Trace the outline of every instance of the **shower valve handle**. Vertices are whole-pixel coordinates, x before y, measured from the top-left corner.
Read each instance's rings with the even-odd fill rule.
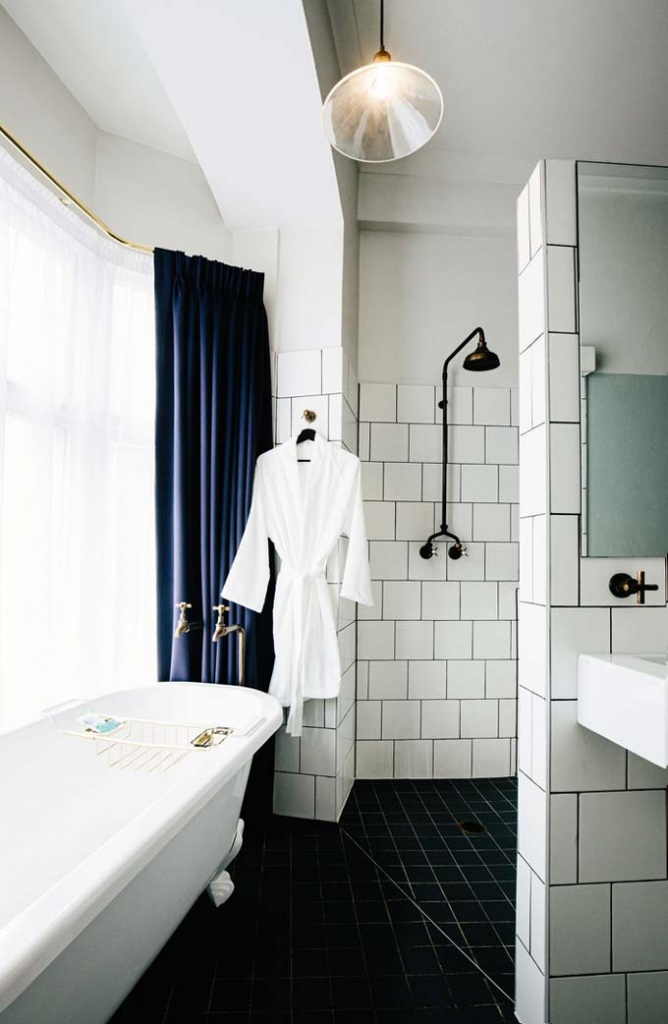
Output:
[[[609,585],[610,592],[617,598],[627,598],[635,593],[638,604],[645,604],[645,591],[659,591],[658,585],[650,584],[645,584],[645,573],[641,569],[637,574],[636,579],[625,573],[616,573],[610,578]]]

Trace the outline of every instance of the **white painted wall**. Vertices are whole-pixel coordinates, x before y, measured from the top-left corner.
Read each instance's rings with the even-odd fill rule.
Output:
[[[518,379],[517,342],[516,251],[514,239],[506,237],[491,238],[410,232],[362,231],[360,254],[360,333],[359,373],[361,381],[432,385],[447,355],[477,326],[483,326],[490,348],[502,358],[499,370],[475,376],[461,368],[461,360],[452,367],[450,379],[454,386],[515,387]]]
[[[137,242],[230,262],[232,251],[232,235],[225,227],[210,189],[200,168],[197,164],[100,130],[98,137],[93,208],[116,232]]]
[[[359,296],[359,249],[358,196],[360,177],[360,166],[332,149],[331,153],[337,182],[344,227],[343,244],[342,305],[342,328],[341,343],[350,361],[357,367],[358,349]],[[327,0],[302,0],[321,96],[323,101],[342,74],[335,46],[333,33],[338,23],[330,21]]]
[[[155,70],[149,61],[121,0],[48,0],[2,0],[3,7],[65,86],[102,130],[137,141],[144,145],[193,161],[194,155],[186,134],[167,98]]]
[[[0,5],[0,106],[3,124],[55,174],[86,202],[93,201],[97,136],[96,125]]]
[[[468,174],[462,179],[460,168],[452,166],[449,155],[440,153],[441,161],[439,166],[427,165],[432,174],[422,176],[375,170],[360,174],[359,217],[361,227],[391,230],[422,230],[428,232],[440,231],[460,236],[512,238],[512,220],[516,199],[521,187],[513,182],[492,180],[488,181],[473,180]]]
[[[342,300],[342,345],[350,361],[357,369],[359,356],[359,314],[360,292],[360,236],[354,208],[350,218],[344,213],[345,220],[344,229]],[[356,188],[355,199],[351,203],[356,209]]]
[[[264,302],[267,311],[272,348],[277,352],[300,351],[342,347],[342,296],[344,231],[343,226],[326,226],[309,230],[272,228],[233,232],[231,259],[233,264],[265,273]]]
[[[2,8],[0,8],[0,106],[3,124],[55,175],[107,222],[114,231],[134,241],[229,260],[232,236],[225,228],[207,182],[198,165],[99,130],[90,117]]]
[[[309,229],[286,229],[280,231],[277,311],[274,347],[277,351],[287,351],[341,347],[343,254],[343,224]]]

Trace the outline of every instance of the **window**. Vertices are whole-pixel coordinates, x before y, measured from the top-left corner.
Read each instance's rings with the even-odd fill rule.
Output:
[[[149,257],[125,252],[90,229],[3,152],[0,156],[0,729],[15,727],[48,707],[75,697],[89,698],[115,690],[155,681],[155,561],[153,491],[155,386],[152,263]]]

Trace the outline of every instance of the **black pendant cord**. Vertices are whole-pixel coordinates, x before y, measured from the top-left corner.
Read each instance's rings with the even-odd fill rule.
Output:
[[[382,51],[385,49],[384,44],[384,0],[380,0],[380,50]]]

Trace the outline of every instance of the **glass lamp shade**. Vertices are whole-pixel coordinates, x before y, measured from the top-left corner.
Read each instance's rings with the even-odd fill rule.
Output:
[[[323,108],[323,126],[331,145],[345,156],[363,162],[387,162],[407,156],[424,146],[438,129],[443,115],[443,98],[439,87],[432,77],[417,67],[403,63],[386,60],[360,67],[339,81],[326,98]]]

